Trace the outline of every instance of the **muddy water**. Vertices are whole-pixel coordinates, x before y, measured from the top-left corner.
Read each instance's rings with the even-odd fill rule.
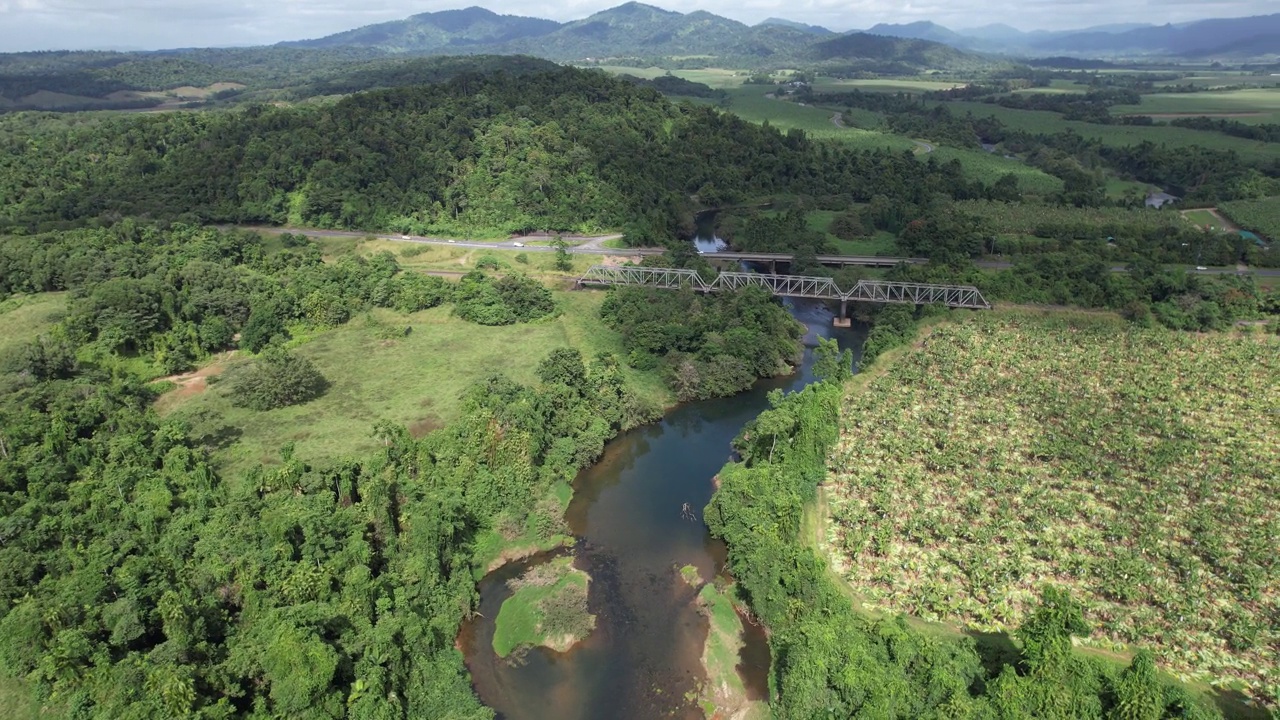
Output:
[[[572,551],[576,566],[592,575],[588,605],[597,618],[597,629],[584,641],[565,654],[535,647],[515,662],[498,658],[492,650],[493,619],[509,593],[505,582],[546,556],[495,571],[480,583],[481,614],[464,628],[460,640],[479,698],[507,720],[560,720],[702,718],[696,702],[699,683],[706,678],[700,660],[708,626],[694,603],[695,592],[678,576],[680,566],[695,565],[704,579],[722,572],[726,556],[723,544],[710,537],[700,515],[713,493],[712,478],[731,456],[731,441],[743,426],[767,407],[766,393],[773,389],[795,390],[812,381],[810,350],[819,336],[834,337],[857,354],[865,337],[864,329],[832,329],[832,310],[819,303],[799,301],[792,308],[793,314],[809,327],[804,364],[792,376],[763,381],[736,397],[687,404],[671,411],[662,422],[634,430],[609,443],[600,461],[579,475],[566,519],[579,542]],[[747,628],[739,669],[753,697],[765,697],[769,658],[763,629]]]

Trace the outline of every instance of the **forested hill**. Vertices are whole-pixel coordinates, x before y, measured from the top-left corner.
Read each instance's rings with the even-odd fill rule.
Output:
[[[492,45],[525,37],[544,35],[560,27],[560,23],[551,20],[511,15],[500,15],[484,8],[472,6],[464,9],[418,14],[405,19],[371,25],[315,39],[280,43],[281,46],[320,48],[347,46],[376,47],[392,51],[446,51],[457,52],[468,46]]]
[[[214,222],[279,223],[428,232],[625,229],[636,240],[671,236],[695,200],[718,204],[779,191],[860,201],[885,193],[919,203],[939,193],[960,199],[986,197],[987,187],[966,179],[958,163],[921,162],[909,153],[868,152],[809,142],[798,130],[786,135],[710,108],[673,105],[654,90],[594,71],[560,68],[524,76],[464,74],[444,84],[359,93],[332,104],[292,107],[253,106],[242,112],[97,117],[15,116],[0,119],[0,227],[32,230],[129,215]]]

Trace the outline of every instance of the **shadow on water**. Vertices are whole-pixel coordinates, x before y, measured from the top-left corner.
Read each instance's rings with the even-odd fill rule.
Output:
[[[480,583],[480,614],[465,626],[459,640],[480,699],[508,720],[552,720],[702,718],[696,696],[706,676],[700,661],[709,626],[695,603],[696,593],[679,576],[680,567],[693,564],[704,579],[713,578],[725,568],[726,548],[708,534],[700,514],[713,493],[712,478],[732,455],[731,442],[744,425],[766,408],[770,389],[797,390],[812,381],[810,351],[820,337],[833,337],[857,354],[865,337],[865,328],[833,329],[831,309],[818,301],[787,302],[793,315],[809,328],[804,361],[793,375],[764,380],[737,396],[682,405],[671,411],[661,422],[631,431],[610,442],[598,463],[580,473],[566,519],[578,542],[572,551],[576,566],[590,574],[589,609],[597,616],[595,632],[565,654],[534,647],[515,661],[498,658],[492,650],[493,621],[509,592],[505,582],[548,555],[494,571]],[[753,696],[763,699],[767,694],[769,651],[764,629],[747,623],[738,669]]]

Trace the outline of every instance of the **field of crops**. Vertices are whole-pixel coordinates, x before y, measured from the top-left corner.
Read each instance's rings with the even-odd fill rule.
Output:
[[[729,90],[730,98],[727,110],[749,121],[761,123],[767,120],[771,125],[784,131],[794,128],[803,129],[809,137],[817,139],[833,139],[862,148],[903,150],[916,148],[910,139],[896,135],[862,129],[837,127],[832,120],[833,110],[804,105],[793,102],[765,97],[773,88],[758,86],[744,86]]]
[[[1037,229],[1052,227],[1082,226],[1096,227],[1103,237],[1126,230],[1166,227],[1182,227],[1185,223],[1176,212],[1155,210],[1105,207],[1099,208],[1085,208],[986,201],[956,202],[957,209],[982,219],[994,233],[1037,235]]]
[[[968,175],[989,184],[996,182],[1002,176],[1009,173],[1015,174],[1021,191],[1041,195],[1059,192],[1063,188],[1061,180],[1023,162],[980,150],[973,150],[942,146],[938,146],[928,156],[941,163],[945,163],[954,159],[960,161]]]
[[[926,340],[845,400],[841,436],[827,484],[824,536],[834,567],[872,607],[994,631],[1018,627],[1044,584],[1065,585],[1082,604],[1093,629],[1087,643],[1111,649],[1122,643],[1151,648],[1161,666],[1177,675],[1240,687],[1273,700],[1280,689],[1280,572],[1276,541],[1280,526],[1280,338],[1260,335],[1191,334],[1136,329],[1111,316],[1043,315],[1011,311],[985,314],[936,327]]]
[[[845,92],[856,89],[866,92],[917,93],[964,87],[968,83],[957,81],[945,81],[903,78],[861,79],[843,79],[819,77],[814,80],[813,86],[814,92]]]
[[[1273,123],[1280,117],[1280,88],[1248,88],[1248,89],[1187,93],[1152,94],[1143,96],[1141,104],[1114,106],[1111,112],[1115,115],[1127,115],[1136,114],[1162,116],[1224,115],[1245,123]]]
[[[1268,160],[1280,159],[1280,143],[1266,143],[1230,136],[1216,132],[1169,126],[1102,125],[1064,119],[1062,115],[1047,111],[1020,110],[979,102],[950,102],[945,103],[953,112],[961,114],[970,112],[976,117],[990,116],[996,118],[1009,127],[1037,134],[1052,134],[1071,129],[1086,138],[1096,138],[1109,146],[1126,146],[1139,144],[1145,140],[1171,147],[1188,147],[1197,146],[1220,150],[1234,150],[1244,157]]]
[[[1230,219],[1245,229],[1253,231],[1271,240],[1280,240],[1280,196],[1257,200],[1227,202],[1220,204],[1219,209]]]

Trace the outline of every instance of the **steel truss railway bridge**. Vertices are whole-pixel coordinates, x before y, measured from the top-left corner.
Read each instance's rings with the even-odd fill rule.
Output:
[[[684,269],[594,265],[578,281],[578,285],[639,286],[667,289],[691,288],[696,291],[711,292],[761,286],[777,296],[831,300],[840,300],[841,308],[837,323],[846,316],[848,301],[879,303],[912,304],[943,304],[953,308],[990,309],[990,305],[975,286],[965,286],[861,280],[851,290],[843,291],[832,278],[735,272],[721,272],[712,283],[704,282],[695,270]]]

